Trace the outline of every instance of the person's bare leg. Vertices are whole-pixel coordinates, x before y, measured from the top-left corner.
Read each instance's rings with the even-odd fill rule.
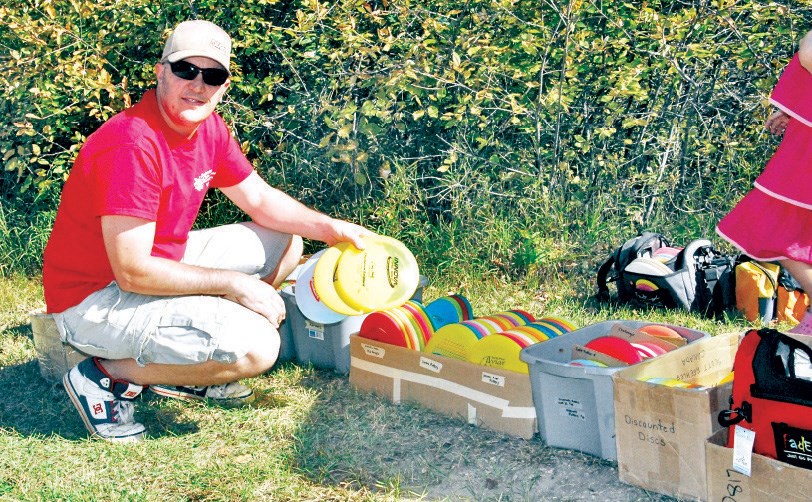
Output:
[[[794,260],[781,260],[779,263],[798,281],[805,292],[812,292],[812,265]]]
[[[101,364],[112,377],[143,385],[196,386],[220,385],[255,376],[267,371],[276,360],[251,354],[231,364],[209,361],[203,363],[186,365],[172,364],[148,364],[140,367],[134,359],[112,360],[100,360]]]
[[[303,242],[301,236],[294,235],[291,240],[281,259],[276,269],[261,280],[268,283],[277,288],[281,285],[284,281],[295,269],[299,264],[301,260],[303,252]]]

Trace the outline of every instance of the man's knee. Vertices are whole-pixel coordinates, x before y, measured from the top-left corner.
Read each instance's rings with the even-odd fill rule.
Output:
[[[249,342],[245,356],[240,359],[239,363],[243,368],[243,372],[253,376],[258,375],[270,369],[276,362],[279,356],[280,351],[281,339],[278,330],[271,325],[264,317],[261,326],[257,326],[252,329],[252,336],[249,337]]]
[[[275,364],[279,356],[280,352],[281,339],[277,328],[270,327],[266,335],[261,337],[255,347],[248,351],[256,361],[259,368],[259,373],[265,371]]]

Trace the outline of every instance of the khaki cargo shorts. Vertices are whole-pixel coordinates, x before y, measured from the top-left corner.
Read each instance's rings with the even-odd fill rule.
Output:
[[[144,295],[122,291],[114,281],[104,288],[91,294],[78,305],[54,316],[62,339],[85,353],[107,359],[134,359],[141,365],[153,363],[172,364],[192,364],[213,360],[231,364],[244,356],[254,347],[268,344],[266,337],[272,336],[278,350],[279,334],[266,318],[234,302],[215,296],[196,295],[167,297]],[[275,270],[291,241],[291,235],[268,230],[249,222],[191,232],[183,262],[205,267],[235,270],[258,277],[265,277]]]

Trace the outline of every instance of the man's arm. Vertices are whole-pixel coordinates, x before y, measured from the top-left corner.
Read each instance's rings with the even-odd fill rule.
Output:
[[[122,290],[149,295],[176,295],[199,294],[224,296],[266,317],[275,327],[284,317],[284,303],[272,286],[258,279],[240,272],[199,267],[181,263],[151,255],[156,223],[143,219],[125,216],[103,216],[101,222],[106,249],[116,281]]]
[[[358,248],[363,248],[362,237],[373,233],[363,227],[349,222],[333,218],[308,207],[284,193],[268,185],[255,171],[242,182],[234,186],[221,189],[223,193],[247,214],[256,223],[267,228],[324,242],[330,246],[343,241],[350,242]]]
[[[812,30],[804,36],[799,45],[799,50],[798,54],[801,65],[808,71],[812,74]]]

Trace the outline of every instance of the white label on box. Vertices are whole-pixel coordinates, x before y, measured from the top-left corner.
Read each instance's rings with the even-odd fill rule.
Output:
[[[755,431],[750,430],[736,425],[735,430],[733,450],[733,469],[747,476],[751,476],[751,466],[752,454],[755,436]]]
[[[430,359],[421,356],[419,364],[423,368],[433,372],[438,373],[442,370],[443,364],[437,361]]]
[[[366,355],[382,359],[385,357],[386,350],[381,347],[370,345],[362,343],[362,347]]]
[[[579,401],[574,399],[559,397],[557,403],[559,411],[559,415],[571,418],[575,418],[586,421],[586,417],[583,411],[583,404]]]
[[[500,387],[505,387],[505,377],[503,376],[493,374],[486,372],[482,372],[482,382],[486,383]]]
[[[474,425],[478,425],[477,422],[477,409],[469,403],[468,404],[468,424]]]
[[[324,325],[317,323],[312,322],[308,320],[305,320],[305,328],[309,338],[313,339],[324,340]]]

